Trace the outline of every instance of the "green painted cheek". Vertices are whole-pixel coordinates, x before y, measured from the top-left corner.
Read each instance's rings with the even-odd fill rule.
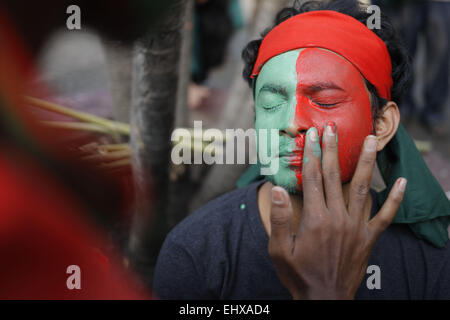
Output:
[[[293,194],[297,193],[297,180],[295,174],[292,170],[287,169],[283,169],[276,175],[270,176],[266,176],[266,179],[272,183],[273,184],[278,186],[282,186],[288,193]]]
[[[273,58],[266,63],[262,69],[256,83],[255,94],[256,92],[255,111],[256,116],[255,123],[255,128],[257,132],[261,129],[267,129],[269,135],[265,142],[265,146],[261,146],[261,142],[257,137],[257,146],[258,158],[262,159],[268,155],[275,157],[281,152],[291,152],[295,146],[295,141],[291,138],[280,136],[279,150],[271,150],[270,129],[274,129],[283,130],[287,128],[295,116],[297,79],[296,64],[299,53],[299,50],[287,52]],[[273,175],[267,175],[266,178],[275,185],[279,185],[285,188],[289,193],[295,193],[297,186],[297,179],[294,171],[289,168],[286,162],[280,161],[277,172]],[[261,89],[267,84],[281,86],[284,90],[284,103],[280,104],[280,100],[279,96],[272,97],[270,94],[261,95]],[[271,104],[278,106],[269,111],[263,107],[270,107]],[[270,167],[270,162],[267,164],[262,164],[263,167]]]
[[[274,185],[278,185],[284,187],[288,192],[292,193],[296,192],[297,180],[295,174],[295,172],[288,167],[288,164],[280,160],[278,166],[278,170],[275,174],[271,175],[266,175],[266,179],[273,183]],[[285,140],[280,138],[280,152],[283,150],[288,150],[289,152],[293,150],[293,145],[286,145]],[[263,159],[264,154],[260,153],[266,151],[261,146],[258,140],[258,155],[259,159]],[[268,168],[272,165],[270,161],[268,164],[262,165],[262,167]],[[267,144],[266,148],[270,149],[270,144]],[[274,155],[271,151],[267,154]]]

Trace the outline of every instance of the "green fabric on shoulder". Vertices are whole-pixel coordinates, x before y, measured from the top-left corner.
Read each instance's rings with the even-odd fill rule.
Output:
[[[256,181],[264,179],[264,178],[265,177],[260,174],[260,167],[261,169],[259,162],[258,163],[251,165],[240,177],[236,183],[237,187],[239,188],[244,187]]]
[[[384,203],[391,189],[398,177],[405,177],[408,181],[403,201],[394,219],[393,223],[403,223],[408,224],[417,237],[428,241],[437,247],[443,247],[449,238],[448,237],[447,229],[450,222],[450,202],[443,190],[427,166],[414,143],[402,125],[400,125],[394,137],[382,151],[377,154],[377,163],[387,187],[384,191],[380,191],[378,199],[380,204]]]

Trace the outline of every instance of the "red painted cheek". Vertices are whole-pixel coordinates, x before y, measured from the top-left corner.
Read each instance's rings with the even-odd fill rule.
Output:
[[[317,49],[308,49],[301,52],[297,61],[297,74],[299,79],[296,93],[297,103],[295,111],[295,123],[299,133],[295,140],[297,149],[295,158],[292,163],[297,180],[297,190],[302,191],[302,166],[297,166],[303,162],[303,151],[305,143],[305,132],[311,127],[317,127],[321,139],[326,124],[331,121],[335,122],[338,134],[339,158],[342,182],[348,182],[353,175],[358,161],[362,145],[366,136],[372,133],[372,119],[370,105],[370,101],[360,74],[353,66],[342,63],[342,58],[334,54]],[[306,77],[308,81],[315,80],[327,80],[345,84],[350,99],[335,108],[323,108],[315,104],[311,100],[303,91],[303,81]],[[332,70],[331,75],[323,72],[320,68],[311,68],[310,64],[322,66],[326,70]],[[313,61],[309,61],[311,56],[315,56]],[[355,70],[347,70],[351,67]]]
[[[303,157],[303,153],[305,142],[305,136],[303,133],[302,135],[298,135],[295,139],[295,140],[297,151],[293,153],[295,154],[294,160],[291,161],[291,164],[295,173],[297,181],[297,189],[301,191],[302,189],[302,171]],[[296,167],[295,164],[299,164]]]
[[[350,181],[354,173],[365,138],[372,133],[372,121],[370,112],[367,114],[360,112],[360,113],[349,115],[344,118],[337,119],[336,124],[337,124],[338,140],[339,159],[341,171],[341,178],[343,183]]]

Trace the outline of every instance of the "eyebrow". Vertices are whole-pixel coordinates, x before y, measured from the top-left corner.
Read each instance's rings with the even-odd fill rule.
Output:
[[[309,93],[314,93],[329,89],[332,89],[341,91],[345,91],[345,90],[337,85],[333,82],[329,81],[322,81],[324,82],[319,82],[308,84],[301,85],[302,89]],[[271,83],[267,83],[262,86],[258,93],[262,91],[269,91],[275,93],[280,93],[284,94],[286,89],[283,86]]]
[[[270,83],[268,84],[264,84],[258,92],[258,93],[262,91],[269,91],[275,93],[280,93],[284,94],[286,90],[283,86],[275,84]]]
[[[308,84],[301,85],[302,88],[306,91],[312,93],[318,92],[323,90],[332,89],[343,91],[345,91],[345,90],[337,85],[333,82],[326,81],[324,82],[320,82]]]

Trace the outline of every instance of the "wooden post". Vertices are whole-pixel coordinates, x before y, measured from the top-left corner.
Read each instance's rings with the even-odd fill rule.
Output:
[[[183,28],[183,36],[179,70],[179,77],[175,123],[175,127],[185,128],[190,126],[190,111],[188,108],[188,90],[191,80],[191,67],[193,40],[195,0],[187,0],[186,8],[185,21]],[[167,209],[167,221],[169,229],[179,223],[188,213],[188,207],[195,189],[195,185],[191,178],[191,166],[187,164],[176,165],[172,164],[169,189],[169,205]]]
[[[144,277],[146,284],[150,287],[152,283],[153,270],[160,247],[168,230],[167,223],[167,201],[171,144],[171,135],[173,130],[179,72],[179,64],[185,13],[186,0],[176,0],[171,3],[164,18],[136,43],[133,54],[131,114],[130,118],[131,130],[132,164],[136,198],[134,214],[131,229],[129,245],[129,255],[131,266]]]

